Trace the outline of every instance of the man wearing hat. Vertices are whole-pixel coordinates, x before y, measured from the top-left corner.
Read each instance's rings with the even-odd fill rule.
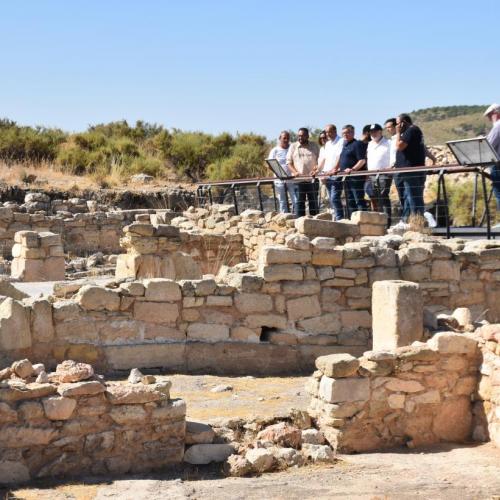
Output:
[[[391,167],[391,142],[383,136],[381,124],[376,123],[369,126],[369,131],[371,140],[368,144],[367,149],[367,167],[369,171],[387,169]],[[391,223],[391,204],[389,195],[392,182],[392,175],[379,174],[378,179],[372,176],[369,177],[366,184],[366,191],[369,196],[375,211],[386,212],[388,219],[388,227]]]
[[[493,125],[491,130],[487,136],[488,141],[496,152],[498,157],[500,157],[500,104],[495,103],[488,107],[484,114]],[[497,210],[500,210],[500,166],[497,165],[491,168],[491,175],[493,190],[496,198]]]

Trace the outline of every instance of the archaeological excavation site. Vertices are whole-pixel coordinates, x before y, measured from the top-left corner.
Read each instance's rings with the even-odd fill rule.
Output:
[[[496,240],[443,238],[430,235],[423,229],[387,234],[387,215],[375,212],[354,212],[348,220],[333,222],[329,214],[301,217],[252,209],[239,212],[232,204],[163,208],[123,209],[83,199],[53,200],[43,193],[28,193],[24,203],[4,202],[0,209],[0,416],[0,484],[5,488],[72,481],[141,477],[148,474],[193,475],[202,480],[205,470],[212,480],[239,480],[240,496],[258,477],[277,477],[289,470],[309,470],[319,482],[331,471],[341,476],[351,457],[367,457],[387,452],[431,458],[435,446],[487,456],[498,466],[500,458],[500,244]],[[488,474],[499,479],[500,471],[490,464]]]

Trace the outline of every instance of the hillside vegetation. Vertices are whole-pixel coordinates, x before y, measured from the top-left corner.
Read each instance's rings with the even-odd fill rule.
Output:
[[[137,121],[135,125],[129,125],[126,120],[90,126],[85,132],[69,133],[55,128],[20,126],[9,119],[0,119],[0,161],[9,165],[15,164],[32,168],[43,165],[68,175],[89,176],[99,185],[117,185],[137,173],[148,173],[160,180],[168,180],[194,182],[207,179],[225,179],[261,176],[269,174],[263,161],[272,144],[265,136],[249,133],[233,135],[228,133],[214,135],[196,131],[183,131],[141,121]],[[490,126],[482,115],[486,105],[436,107],[418,110],[411,113],[414,120],[423,129],[427,145],[443,144],[448,140],[472,137],[486,133]],[[312,128],[311,140],[316,140],[320,130]]]
[[[102,184],[109,183],[110,179],[119,181],[138,173],[144,173],[163,179],[198,181],[208,177],[212,179],[256,176],[264,173],[263,159],[269,148],[266,138],[252,133],[233,135],[226,133],[215,135],[199,132],[181,131],[139,121],[132,127],[125,121],[121,121],[91,126],[84,132],[70,134],[58,129],[39,127],[18,126],[15,122],[3,118],[0,122],[0,160],[8,164],[23,163],[30,166],[50,163],[61,172],[79,175],[89,175]]]
[[[427,145],[440,145],[450,140],[470,138],[486,134],[490,127],[486,119],[483,114],[488,105],[477,105],[467,106],[462,106],[433,107],[414,111],[410,113],[414,122],[422,128]]]

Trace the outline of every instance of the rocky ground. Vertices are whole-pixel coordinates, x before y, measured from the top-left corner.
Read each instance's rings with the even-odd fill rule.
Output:
[[[455,447],[448,445],[418,451],[400,450],[381,453],[341,456],[334,465],[310,466],[249,478],[224,478],[211,468],[204,470],[174,471],[168,474],[141,476],[114,480],[110,478],[96,482],[91,481],[72,484],[50,484],[12,491],[7,498],[31,500],[129,500],[190,499],[194,500],[255,499],[278,500],[346,498],[353,499],[412,499],[416,498],[449,499],[500,499],[500,451],[489,444],[477,446],[465,446]]]
[[[109,477],[68,483],[54,482],[33,483],[32,487],[4,492],[5,498],[33,500],[101,500],[212,499],[314,499],[341,498],[357,499],[443,498],[447,499],[468,498],[500,499],[500,450],[490,444],[465,446],[444,445],[423,450],[398,449],[389,452],[339,456],[334,464],[311,465],[249,478],[225,478],[220,465],[206,466],[186,466],[162,473],[120,478]],[[173,383],[172,397],[181,396],[187,400],[188,418],[209,422],[227,418],[266,418],[286,414],[292,407],[305,408],[309,400],[303,388],[306,379],[302,377],[269,378],[199,376],[174,375],[168,377]]]

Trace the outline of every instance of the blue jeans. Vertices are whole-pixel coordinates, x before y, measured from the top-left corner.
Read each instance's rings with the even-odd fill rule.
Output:
[[[328,192],[329,196],[330,206],[335,212],[335,220],[340,220],[344,218],[344,210],[342,202],[343,181],[341,177],[328,177],[326,181],[326,185]]]
[[[493,192],[496,198],[496,200],[497,210],[500,211],[500,166],[496,165],[491,168],[491,172],[490,172],[492,184]]]
[[[281,181],[279,180],[274,182],[276,192],[279,202],[279,208],[281,213],[296,213],[297,193],[297,188],[294,182]],[[290,209],[288,208],[287,203],[287,193],[291,201]]]
[[[368,207],[367,203],[365,199],[365,176],[360,176],[358,177],[347,177],[345,181],[346,183],[346,187],[348,200],[349,216],[351,215],[353,211],[367,211]]]

